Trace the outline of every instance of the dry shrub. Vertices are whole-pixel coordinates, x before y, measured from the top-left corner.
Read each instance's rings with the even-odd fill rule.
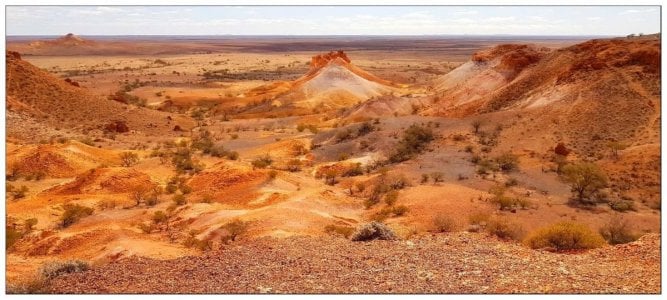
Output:
[[[525,232],[521,226],[506,219],[500,218],[495,219],[491,219],[487,222],[486,231],[490,234],[496,236],[501,239],[506,240],[513,240],[517,241],[522,239],[525,234]]]
[[[602,236],[608,243],[612,245],[621,244],[632,242],[638,239],[639,235],[633,231],[631,224],[621,216],[615,216],[610,219],[608,223],[601,227],[599,231]]]
[[[583,224],[571,222],[560,222],[537,230],[528,237],[525,242],[528,246],[534,249],[546,248],[558,251],[573,250],[590,249],[602,246],[605,242],[601,235],[593,231],[587,226]]]
[[[348,238],[354,233],[354,228],[349,226],[344,226],[331,224],[324,227],[326,233],[333,235],[339,235]]]
[[[48,262],[41,266],[39,272],[42,277],[48,280],[55,278],[63,274],[82,272],[88,270],[90,267],[88,263],[84,261],[78,260],[69,260],[67,261],[60,261]]]
[[[382,240],[397,240],[397,237],[393,231],[388,227],[384,224],[374,221],[363,225],[352,235],[351,240],[354,241],[359,241]]]
[[[63,208],[64,208],[64,212],[61,218],[61,225],[64,229],[75,223],[82,218],[91,215],[93,212],[93,208],[82,206],[78,204],[65,204]]]
[[[455,225],[457,225],[454,219],[449,216],[449,215],[440,213],[433,218],[433,224],[435,233],[436,232],[451,232],[455,230],[457,226]]]

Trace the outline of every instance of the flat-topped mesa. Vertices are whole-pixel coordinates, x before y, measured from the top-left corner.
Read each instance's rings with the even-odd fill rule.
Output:
[[[318,69],[339,58],[346,62],[346,63],[350,63],[351,61],[347,56],[341,49],[337,51],[331,51],[325,54],[320,54],[312,57],[311,62],[311,69]]]

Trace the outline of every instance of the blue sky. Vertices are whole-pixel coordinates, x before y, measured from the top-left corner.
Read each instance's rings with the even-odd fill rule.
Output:
[[[114,6],[6,6],[6,31],[8,35],[60,35],[70,32],[81,35],[219,35],[373,35],[477,34],[556,35],[625,35],[631,33],[654,33],[660,31],[660,7],[654,6],[330,6]]]

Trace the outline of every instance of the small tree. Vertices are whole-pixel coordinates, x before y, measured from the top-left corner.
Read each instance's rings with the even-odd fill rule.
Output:
[[[615,159],[618,159],[618,151],[622,150],[626,148],[626,145],[616,141],[612,141],[614,142],[611,142],[607,145],[610,149],[612,153],[612,157]]]
[[[472,128],[473,126],[473,130],[474,134],[476,134],[478,133],[480,128],[481,128],[482,122],[481,120],[474,120],[471,124]]]
[[[607,180],[605,175],[601,169],[593,163],[583,162],[582,163],[570,164],[563,167],[563,174],[565,181],[569,183],[572,191],[574,195],[574,199],[578,202],[584,204],[593,204],[592,196],[607,185]]]
[[[139,159],[137,154],[130,152],[122,152],[120,156],[122,164],[122,166],[127,167],[129,167],[135,165],[138,161]]]

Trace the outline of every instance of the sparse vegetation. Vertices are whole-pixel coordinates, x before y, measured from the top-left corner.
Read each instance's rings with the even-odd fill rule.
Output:
[[[273,160],[268,154],[261,157],[259,157],[253,160],[251,163],[254,169],[255,168],[260,168],[258,169],[266,168],[272,164],[273,162]]]
[[[621,244],[632,242],[638,239],[640,235],[633,231],[632,227],[628,221],[621,216],[613,216],[605,225],[601,227],[599,231],[601,235],[608,243],[612,245]]]
[[[93,208],[88,207],[77,204],[70,204],[68,203],[63,206],[64,211],[60,219],[60,225],[64,228],[68,227],[77,222],[84,217],[92,215],[93,211]]]
[[[596,248],[604,245],[604,239],[599,234],[594,232],[587,226],[579,223],[569,222],[561,222],[537,230],[528,237],[525,242],[528,246],[534,249],[539,249],[543,248],[552,249],[556,251],[577,250]]]
[[[395,149],[393,154],[389,157],[389,161],[393,163],[403,162],[412,158],[425,150],[426,145],[434,139],[434,134],[430,128],[424,127],[414,124],[413,124],[404,132],[403,137]]]
[[[126,167],[130,167],[136,164],[139,160],[138,155],[134,153],[130,152],[122,152],[120,156],[122,166]]]
[[[578,204],[595,204],[596,200],[594,197],[599,191],[607,185],[607,179],[605,175],[599,167],[592,163],[583,162],[579,163],[566,165],[563,169],[563,177],[566,182],[570,184],[573,195],[574,202]]]
[[[455,230],[456,228],[456,223],[453,218],[452,219],[449,215],[442,213],[438,213],[433,219],[433,223],[434,231],[443,233],[446,232],[451,232]]]

